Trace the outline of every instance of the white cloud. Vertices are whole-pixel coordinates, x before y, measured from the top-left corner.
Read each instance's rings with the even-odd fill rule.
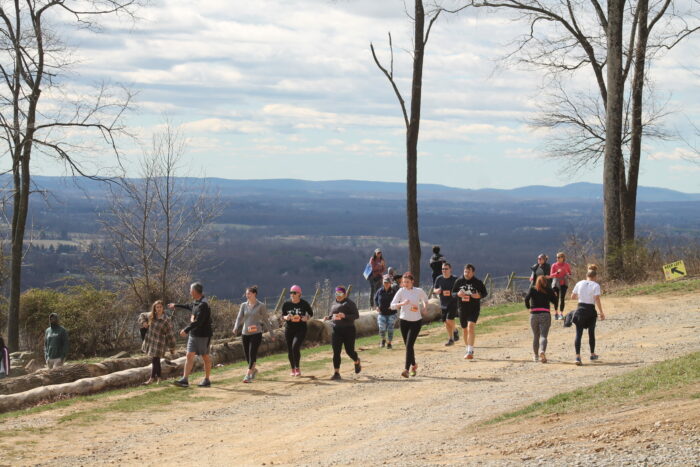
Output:
[[[650,154],[648,157],[649,160],[687,160],[699,157],[688,149],[680,147],[676,147],[669,151],[661,151]]]

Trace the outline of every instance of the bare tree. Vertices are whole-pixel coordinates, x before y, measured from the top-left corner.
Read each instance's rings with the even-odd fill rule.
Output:
[[[221,203],[218,196],[208,192],[205,181],[198,179],[189,180],[178,177],[181,160],[185,153],[185,142],[178,130],[167,124],[162,132],[153,136],[150,151],[145,157],[137,179],[122,178],[117,187],[112,187],[110,209],[101,217],[100,222],[108,239],[98,253],[102,262],[130,288],[135,298],[144,308],[157,299],[169,300],[191,276],[193,270],[203,268],[197,264],[202,257],[203,249],[197,247],[197,242],[221,211]]]
[[[608,2],[608,10],[604,11],[598,0],[470,0],[468,6],[511,10],[517,14],[519,19],[529,24],[529,33],[517,41],[516,49],[509,57],[544,70],[554,78],[553,97],[545,106],[548,111],[534,123],[552,128],[566,128],[573,138],[565,145],[555,145],[554,155],[569,157],[575,167],[603,161],[605,173],[609,175],[608,169],[616,174],[617,182],[606,176],[604,184],[611,183],[617,193],[613,194],[604,186],[606,200],[612,203],[615,198],[619,206],[606,205],[606,252],[614,254],[610,248],[634,241],[637,187],[641,157],[642,136],[666,138],[667,134],[657,125],[666,113],[652,104],[644,104],[645,89],[649,86],[649,62],[661,51],[671,49],[699,28],[690,22],[697,19],[691,10],[681,11],[673,0],[660,0],[649,4],[648,0],[627,1],[622,4]],[[598,89],[599,96],[577,96],[562,85],[562,77],[567,77],[588,69]],[[614,71],[615,82],[610,82],[611,53],[618,53],[609,49],[613,33],[620,36],[620,74]],[[621,137],[614,136],[618,159],[615,163],[606,152],[608,135],[617,134],[619,124]],[[611,120],[607,112],[611,110],[609,98],[612,86],[616,88],[615,101],[612,109],[622,111]],[[613,24],[609,14],[619,12],[622,16],[618,31],[617,18]],[[632,82],[625,99],[625,84],[631,74]],[[651,32],[655,27],[659,30],[651,41]],[[621,96],[617,96],[617,87],[621,83]],[[613,239],[608,235],[619,235],[620,239]],[[612,215],[619,215],[619,220],[612,219]],[[607,128],[611,122],[615,128]],[[622,268],[614,268],[621,274]]]
[[[406,127],[407,193],[407,225],[409,256],[409,267],[415,278],[417,284],[420,280],[420,267],[421,251],[419,234],[417,198],[417,149],[419,134],[422,91],[422,78],[425,47],[428,41],[431,28],[442,12],[447,10],[437,6],[428,12],[428,26],[425,28],[426,14],[422,0],[415,0],[414,14],[412,19],[414,23],[414,32],[413,69],[410,104],[410,117],[407,110],[405,101],[395,81],[393,65],[394,60],[392,38],[389,32],[390,63],[388,68],[381,64],[376,54],[373,44],[370,44],[371,53],[376,64],[389,81],[400,105]]]
[[[17,350],[19,342],[19,303],[22,259],[31,186],[31,164],[35,151],[62,161],[72,173],[85,176],[97,176],[88,173],[79,156],[96,147],[87,147],[83,142],[87,132],[98,138],[98,144],[105,145],[116,153],[115,136],[122,131],[121,118],[131,99],[131,95],[127,92],[122,97],[113,96],[104,85],[94,96],[79,96],[73,106],[59,93],[58,80],[70,66],[70,53],[60,40],[60,34],[49,26],[67,17],[73,19],[73,24],[81,28],[94,28],[99,17],[106,15],[125,15],[131,17],[137,0],[1,0],[0,5],[0,71],[2,79],[0,86],[0,137],[5,144],[3,155],[8,157],[8,172],[12,175],[10,279],[10,297],[8,323],[8,346]],[[47,95],[56,101],[47,100]]]

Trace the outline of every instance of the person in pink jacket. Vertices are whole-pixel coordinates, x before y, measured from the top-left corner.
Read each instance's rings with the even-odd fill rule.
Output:
[[[563,319],[564,315],[565,299],[566,293],[568,289],[568,283],[571,276],[571,266],[566,262],[566,258],[564,252],[558,252],[556,258],[556,262],[551,266],[550,275],[552,279],[552,287],[558,299],[554,306],[555,312],[555,320]]]

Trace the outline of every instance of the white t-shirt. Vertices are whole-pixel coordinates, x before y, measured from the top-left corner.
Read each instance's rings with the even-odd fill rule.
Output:
[[[391,309],[400,309],[399,318],[408,321],[418,321],[422,319],[422,316],[420,312],[420,302],[427,302],[428,297],[421,287],[414,287],[411,289],[401,288],[394,297],[390,306]],[[397,304],[404,301],[409,299],[409,303],[400,307]]]
[[[588,280],[580,280],[575,286],[572,292],[573,293],[578,295],[578,302],[588,304],[595,304],[595,297],[600,296],[601,294],[600,285],[594,281]]]

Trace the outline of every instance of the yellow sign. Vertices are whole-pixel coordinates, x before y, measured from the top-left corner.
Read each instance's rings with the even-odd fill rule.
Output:
[[[687,274],[684,262],[681,260],[663,266],[664,275],[666,280],[672,280],[685,277]]]

